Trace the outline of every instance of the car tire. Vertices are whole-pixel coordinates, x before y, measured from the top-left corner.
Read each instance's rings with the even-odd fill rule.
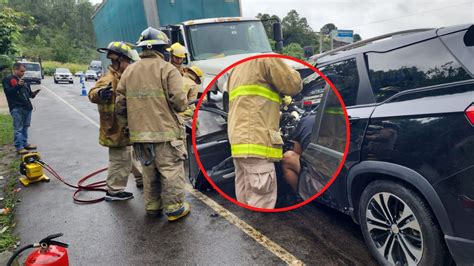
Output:
[[[403,265],[436,265],[443,261],[447,262],[450,258],[444,242],[442,232],[428,204],[414,190],[394,181],[380,180],[371,183],[366,187],[360,198],[359,213],[361,229],[366,243],[372,255],[380,264]]]
[[[58,82],[55,78],[54,80],[54,83],[57,84],[58,84]]]
[[[41,84],[41,80],[38,80],[37,83],[39,86]]]
[[[71,84],[75,83],[73,81],[69,81],[70,85]]]

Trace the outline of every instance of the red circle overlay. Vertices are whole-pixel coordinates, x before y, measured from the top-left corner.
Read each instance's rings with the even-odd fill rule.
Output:
[[[250,210],[262,212],[280,212],[289,211],[304,206],[318,197],[326,191],[333,183],[340,172],[345,162],[349,150],[350,134],[350,126],[346,107],[339,93],[331,81],[321,72],[316,68],[304,61],[289,56],[277,54],[267,54],[263,55],[258,55],[249,57],[236,62],[226,68],[217,75],[206,88],[203,92],[198,102],[193,116],[192,127],[192,141],[193,149],[197,163],[201,171],[207,180],[219,194],[228,200],[239,206]],[[264,58],[267,57],[273,57],[291,60],[301,64],[311,69],[322,77],[330,86],[336,95],[342,107],[344,113],[346,126],[346,143],[343,157],[335,173],[324,187],[314,195],[302,202],[288,207],[271,209],[253,207],[242,203],[224,193],[211,179],[208,175],[202,164],[197,150],[196,137],[195,135],[196,131],[196,122],[199,110],[203,101],[211,87],[222,75],[241,63],[259,58]]]

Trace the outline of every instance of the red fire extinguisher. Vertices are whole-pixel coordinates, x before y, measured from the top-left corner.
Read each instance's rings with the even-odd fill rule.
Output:
[[[69,263],[67,251],[68,244],[53,240],[54,239],[63,236],[63,233],[51,235],[43,239],[38,243],[28,245],[23,247],[16,251],[8,261],[7,266],[11,266],[16,257],[20,255],[24,251],[31,248],[36,248],[27,258],[25,262],[25,266],[69,266]]]

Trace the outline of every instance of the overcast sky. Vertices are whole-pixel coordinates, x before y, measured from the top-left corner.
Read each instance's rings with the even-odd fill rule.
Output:
[[[241,0],[243,16],[253,17],[260,13],[276,14],[282,19],[290,10],[295,9],[302,17],[306,17],[310,26],[314,31],[318,31],[325,23],[333,23],[340,29],[351,29],[360,34],[364,39],[387,33],[406,29],[439,27],[467,23],[474,23],[474,0],[469,1],[463,0],[383,0],[328,0],[324,1],[318,0]],[[89,0],[94,3],[98,3],[102,0]]]

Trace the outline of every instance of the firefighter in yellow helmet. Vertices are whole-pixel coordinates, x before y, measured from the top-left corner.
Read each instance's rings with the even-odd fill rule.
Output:
[[[228,133],[235,170],[235,185],[237,200],[249,206],[271,209],[275,207],[277,196],[277,183],[274,162],[282,159],[282,147],[283,141],[279,132],[280,106],[282,102],[282,95],[295,95],[302,90],[302,81],[298,72],[292,69],[282,59],[271,57],[250,60],[235,67],[232,71],[228,79],[227,87],[230,103],[228,121]]]
[[[105,201],[125,200],[133,198],[133,194],[125,191],[129,174],[132,167],[132,162],[129,136],[124,135],[124,129],[127,125],[120,122],[117,118],[114,106],[114,101],[116,97],[116,91],[121,75],[132,62],[139,59],[137,52],[132,49],[131,45],[124,42],[112,42],[105,48],[99,48],[98,51],[107,54],[107,58],[111,60],[112,64],[108,68],[108,72],[98,80],[88,94],[90,101],[97,104],[100,117],[100,124],[99,143],[109,148],[109,166],[106,180],[107,190]]]
[[[170,63],[174,65],[180,72],[183,76],[184,72],[183,63],[186,57],[187,51],[186,47],[182,45],[178,42],[176,42],[166,49],[170,54]]]
[[[182,77],[177,69],[163,58],[164,49],[169,45],[169,40],[165,33],[150,27],[143,31],[137,45],[143,49],[140,55],[142,59],[129,67],[123,74],[118,86],[118,95],[116,101],[117,111],[128,124],[130,139],[134,146],[135,153],[142,163],[145,209],[148,216],[159,216],[164,210],[169,221],[174,221],[184,217],[190,212],[190,205],[185,200],[185,180],[184,161],[187,157],[183,120],[177,113],[185,110],[187,106],[187,99],[183,87]]]
[[[183,81],[184,85],[184,91],[186,94],[188,103],[192,101],[197,99],[198,94],[199,90],[199,87],[202,83],[203,71],[196,66],[189,67],[185,68],[184,69]],[[187,109],[179,114],[187,121],[191,121],[194,113],[195,107],[194,103],[193,105],[188,105]]]

